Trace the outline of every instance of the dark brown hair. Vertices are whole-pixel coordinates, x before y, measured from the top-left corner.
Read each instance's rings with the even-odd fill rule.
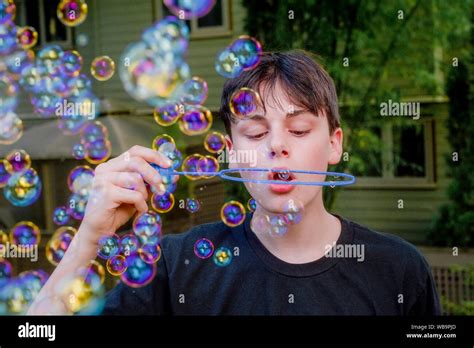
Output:
[[[254,69],[242,72],[238,77],[227,80],[224,85],[221,100],[221,105],[219,113],[223,120],[227,132],[231,137],[231,122],[235,121],[229,106],[230,99],[233,93],[244,87],[251,88],[262,93],[262,87],[265,94],[261,96],[264,104],[269,94],[273,96],[272,92],[278,82],[285,91],[289,100],[297,106],[301,107],[317,115],[324,109],[329,125],[330,133],[340,126],[340,121],[337,96],[334,82],[327,72],[318,64],[310,53],[302,50],[294,50],[286,52],[266,52],[262,53],[260,62]]]

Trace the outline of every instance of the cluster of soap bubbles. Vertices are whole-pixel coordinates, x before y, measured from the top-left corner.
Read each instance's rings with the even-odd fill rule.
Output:
[[[188,179],[193,180],[212,178],[216,175],[211,173],[217,173],[219,170],[219,164],[218,160],[214,157],[210,155],[202,155],[197,153],[188,156],[183,160],[182,167],[182,171],[187,172],[195,172],[193,173],[184,174]]]
[[[282,210],[282,213],[276,214],[254,214],[251,223],[252,230],[256,233],[268,233],[272,236],[284,236],[288,232],[288,228],[292,225],[298,224],[301,220],[304,211],[304,207],[302,203],[293,199],[289,199],[285,204]]]
[[[186,59],[189,42],[189,30],[184,21],[172,16],[168,16],[145,30],[142,35],[142,40],[129,45],[122,54],[119,66],[119,74],[125,89],[134,99],[145,102],[155,108],[154,117],[157,123],[162,126],[170,126],[177,122],[181,131],[186,135],[198,135],[206,133],[212,125],[213,117],[209,109],[203,106],[208,94],[208,87],[206,81],[198,77],[191,77],[190,69]]]
[[[110,158],[112,151],[112,146],[108,136],[108,129],[99,121],[90,121],[80,130],[80,142],[74,145],[72,152],[73,157],[79,160],[84,159],[89,163],[96,165],[106,161]]]
[[[230,249],[226,247],[220,247],[215,250],[214,245],[212,241],[206,238],[201,238],[195,242],[194,247],[194,252],[197,257],[201,259],[208,259],[212,257],[215,264],[220,267],[224,267],[229,265],[231,263],[233,255]]]
[[[19,101],[19,86],[18,81],[22,72],[31,62],[34,58],[34,54],[32,50],[23,49],[23,44],[27,41],[20,41],[18,40],[27,36],[25,28],[18,29],[14,23],[16,12],[16,8],[15,3],[11,0],[0,0],[0,130],[0,144],[12,144],[19,140],[23,134],[23,122],[15,112],[17,106]],[[34,42],[30,42],[32,47]]]
[[[162,235],[162,223],[160,215],[152,211],[148,211],[137,216],[133,222],[133,233],[126,234],[121,237],[115,234],[104,237],[100,240],[97,255],[106,261],[106,267],[108,272],[114,276],[120,276],[120,279],[127,285],[135,288],[144,286],[150,283],[156,274],[156,264],[161,257],[161,248],[160,244]]]
[[[25,314],[31,304],[36,297],[47,280],[49,276],[44,270],[32,270],[23,272],[14,278],[12,267],[9,261],[0,258],[0,315],[18,315]]]
[[[3,190],[4,197],[14,206],[23,207],[33,204],[40,196],[42,189],[42,184],[38,174],[31,166],[31,159],[29,155],[26,151],[20,149],[15,149],[8,153],[4,160],[0,160],[0,186]]]
[[[234,78],[239,76],[244,71],[250,70],[257,66],[261,59],[262,47],[260,43],[256,39],[246,35],[243,35],[236,39],[228,46],[217,54],[215,61],[215,69],[217,73],[226,78]]]

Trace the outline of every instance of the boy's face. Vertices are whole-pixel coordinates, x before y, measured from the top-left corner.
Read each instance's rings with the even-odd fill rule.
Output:
[[[266,112],[259,106],[254,116],[231,124],[232,139],[226,137],[228,151],[234,150],[235,158],[257,158],[253,163],[230,163],[229,168],[246,167],[266,168],[270,169],[274,168],[294,170],[327,171],[328,164],[338,164],[342,153],[342,131],[339,127],[331,134],[326,116],[323,112],[318,117],[310,112],[292,103],[288,98],[281,86],[277,84],[271,96],[269,92],[263,95]],[[290,180],[288,184],[283,185],[273,184],[244,183],[251,196],[268,212],[273,213],[282,213],[288,211],[289,206],[305,207],[322,202],[322,186],[291,185]],[[287,180],[288,175],[280,175],[270,172],[241,172],[242,177],[262,180],[267,179]],[[325,177],[321,175],[301,174],[296,173],[288,179],[300,181],[324,181]]]

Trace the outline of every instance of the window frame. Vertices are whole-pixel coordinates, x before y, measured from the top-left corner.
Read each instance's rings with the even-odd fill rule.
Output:
[[[35,28],[39,33],[39,38],[42,45],[37,47],[44,47],[45,45],[56,44],[60,46],[64,49],[69,49],[73,48],[73,37],[72,28],[65,26],[66,32],[66,40],[60,41],[46,41],[46,30],[47,26],[45,22],[46,19],[44,14],[45,4],[45,0],[38,0],[39,10],[39,22],[40,28]],[[27,0],[15,0],[15,4],[21,3],[21,13],[17,13],[17,20],[18,26],[25,26],[29,24],[26,21],[26,12]]]

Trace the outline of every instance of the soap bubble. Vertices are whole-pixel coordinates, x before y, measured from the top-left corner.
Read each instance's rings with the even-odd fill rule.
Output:
[[[16,113],[12,112],[8,112],[0,117],[0,143],[5,145],[12,144],[19,140],[23,134],[23,124],[22,120],[18,117]]]
[[[243,205],[239,202],[234,200],[228,202],[223,205],[220,212],[222,221],[228,226],[233,227],[240,225],[245,219],[245,209]]]
[[[0,24],[2,24],[7,22],[11,22],[15,19],[16,11],[16,6],[13,0],[0,0]]]
[[[181,110],[179,105],[175,103],[169,103],[171,104],[166,104],[160,107],[155,108],[154,113],[154,118],[157,123],[161,126],[169,126],[175,123],[182,115]],[[184,108],[183,111],[184,113]]]
[[[229,104],[230,110],[235,117],[239,119],[243,119],[248,118],[256,114],[257,109],[263,105],[260,96],[257,92],[250,88],[244,87],[233,93],[233,95],[231,96]]]
[[[226,78],[234,78],[239,76],[242,72],[243,68],[239,61],[239,57],[233,52],[229,48],[225,48],[225,49],[219,52],[216,57],[215,62],[215,69],[217,73]]]
[[[240,64],[244,70],[249,70],[254,68],[259,62],[261,57],[262,51],[262,47],[260,43],[256,39],[246,35],[242,35],[230,45],[230,50],[235,53],[239,60]]]
[[[89,194],[92,188],[94,176],[94,170],[90,167],[86,165],[80,165],[82,166],[77,166],[71,170],[68,176],[67,181],[68,186],[71,192],[78,194],[82,196],[87,197]]]
[[[178,57],[185,54],[188,48],[189,30],[184,22],[173,16],[168,16],[163,19],[155,23],[144,31],[142,37],[144,43],[154,51],[161,54],[171,54]]]
[[[66,225],[69,221],[70,218],[66,208],[65,206],[61,206],[56,208],[55,209],[53,212],[53,222],[57,225],[61,226]]]
[[[9,163],[10,167],[12,171],[10,173],[12,174],[16,172],[21,172],[31,167],[31,158],[28,153],[24,150],[20,149],[14,149],[7,154],[5,158]]]
[[[3,190],[5,198],[14,206],[23,207],[33,204],[40,196],[42,187],[41,181],[37,173],[32,167],[22,172],[12,174]]]
[[[120,239],[117,235],[113,234],[115,235],[102,237],[99,241],[97,255],[101,258],[105,260],[109,259],[110,257],[114,256],[119,253],[120,249]]]
[[[83,63],[83,59],[79,52],[75,50],[65,51],[61,58],[61,72],[69,76],[78,76],[82,67]]]
[[[180,18],[189,19],[202,17],[206,15],[211,11],[215,4],[217,0],[191,0],[193,1],[185,0],[164,0],[164,3],[173,14]]]
[[[114,75],[115,71],[115,62],[108,56],[101,56],[94,59],[91,64],[91,75],[100,81],[105,81],[110,79]]]
[[[84,22],[87,17],[88,9],[87,3],[83,0],[61,0],[57,8],[57,17],[65,26],[70,27],[74,27]]]
[[[221,248],[216,249],[214,253],[213,260],[216,265],[220,267],[224,267],[227,266],[231,263],[232,259],[232,253],[230,249],[226,247],[219,247]]]
[[[208,86],[206,81],[201,78],[197,77],[193,77],[192,79],[187,80],[181,85],[178,93],[181,95],[181,102],[185,104],[192,105],[202,105],[207,98],[208,92]]]
[[[178,124],[181,131],[183,134],[191,136],[198,135],[206,133],[212,125],[213,119],[212,114],[210,110],[203,106],[190,106],[186,108],[185,112],[182,117],[178,120]]]
[[[126,264],[127,268],[126,271],[121,274],[121,280],[127,285],[134,288],[142,287],[148,284],[152,281],[156,274],[156,263],[147,263],[140,257],[138,253],[134,253],[126,257]]]
[[[31,48],[36,45],[38,38],[38,34],[35,28],[28,26],[24,27],[22,27],[18,28],[17,33],[17,40],[19,44],[23,49],[27,49]]]
[[[204,141],[204,146],[207,151],[213,153],[218,153],[225,149],[225,145],[226,147],[225,139],[224,135],[219,132],[214,131],[207,134]]]
[[[17,223],[11,228],[10,235],[10,240],[12,244],[30,247],[31,246],[40,244],[39,243],[41,235],[39,227],[31,221],[22,221]]]

